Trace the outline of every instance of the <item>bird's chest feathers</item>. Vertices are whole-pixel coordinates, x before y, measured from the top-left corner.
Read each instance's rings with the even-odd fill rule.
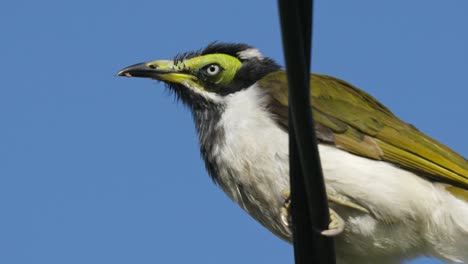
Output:
[[[280,129],[264,107],[266,98],[258,88],[253,87],[233,94],[224,98],[226,106],[215,129],[222,130],[224,136],[221,143],[214,145],[205,160],[216,166],[216,173],[215,180],[232,199],[250,213],[261,208],[260,204],[276,204],[280,202],[279,194],[288,188],[288,138],[287,133]]]

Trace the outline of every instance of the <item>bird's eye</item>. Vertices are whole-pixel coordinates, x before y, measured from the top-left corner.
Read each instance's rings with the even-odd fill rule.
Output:
[[[205,72],[210,76],[214,76],[218,74],[220,72],[221,68],[218,64],[211,64],[205,67]]]

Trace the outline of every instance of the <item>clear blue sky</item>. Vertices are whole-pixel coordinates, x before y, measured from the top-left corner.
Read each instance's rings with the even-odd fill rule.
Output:
[[[3,1],[0,12],[0,263],[90,264],[95,263],[293,263],[292,247],[273,236],[243,212],[211,183],[199,156],[197,139],[188,110],[176,103],[161,85],[149,80],[115,78],[114,74],[123,67],[147,60],[170,58],[178,52],[201,48],[213,40],[243,42],[256,46],[283,65],[276,1],[88,1]],[[313,58],[313,70],[342,78],[370,92],[403,119],[468,157],[467,87],[468,57],[468,1],[381,1],[317,0]],[[425,258],[414,263],[437,263]]]

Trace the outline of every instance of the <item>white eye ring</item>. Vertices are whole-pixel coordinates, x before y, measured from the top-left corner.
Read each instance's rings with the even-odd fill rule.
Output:
[[[211,64],[206,67],[206,70],[205,70],[208,75],[213,76],[217,75],[220,72],[221,68],[219,65],[215,64]]]

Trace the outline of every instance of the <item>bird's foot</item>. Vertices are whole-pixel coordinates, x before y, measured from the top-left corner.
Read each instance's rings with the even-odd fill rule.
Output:
[[[290,191],[288,190],[286,190],[282,192],[282,196],[284,200],[283,205],[281,208],[281,220],[285,226],[290,227],[290,224],[292,221],[290,213],[291,202],[290,195]]]
[[[330,222],[327,230],[323,230],[321,233],[322,235],[330,237],[337,236],[343,232],[345,226],[345,222],[333,209],[329,209],[330,217]],[[281,209],[281,220],[285,226],[290,226],[291,221],[290,209],[291,205],[290,192],[288,191],[282,191],[282,195],[284,199],[283,207]],[[365,209],[357,205],[352,204],[342,200],[335,197],[329,197],[328,200],[333,202],[340,201],[340,205],[344,202],[346,206],[352,205],[350,207],[358,209],[358,210]]]
[[[330,222],[327,230],[323,230],[321,233],[322,235],[331,237],[336,236],[343,232],[345,226],[345,222],[333,209],[329,209],[330,217]],[[369,210],[351,201],[346,197],[336,193],[331,194],[327,194],[328,201],[333,203],[360,211],[369,214]],[[290,191],[286,190],[281,193],[284,199],[283,207],[281,209],[281,220],[284,224],[284,225],[289,227],[291,222],[290,209],[291,206]]]
[[[333,237],[338,235],[342,233],[344,229],[345,225],[345,222],[333,209],[329,209],[330,218],[330,222],[327,230],[322,230],[321,234],[328,237]]]

